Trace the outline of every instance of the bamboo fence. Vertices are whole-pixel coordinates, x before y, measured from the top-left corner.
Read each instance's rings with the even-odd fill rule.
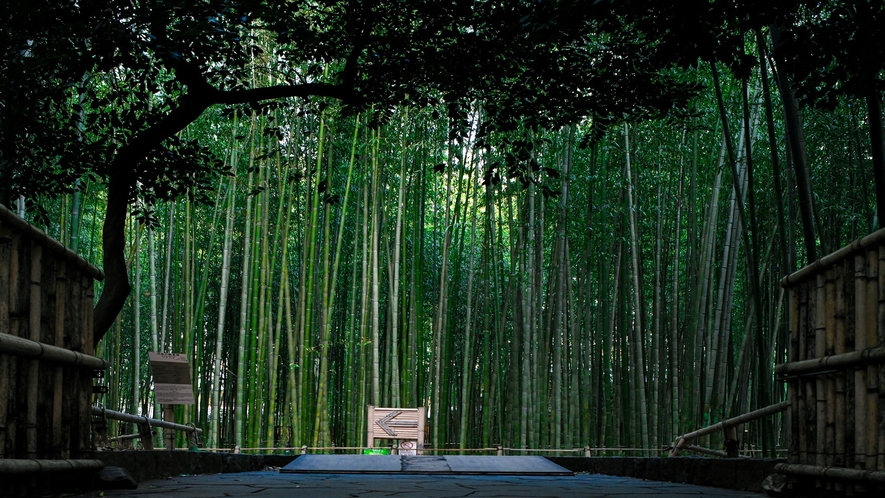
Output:
[[[40,473],[101,467],[99,462],[90,459],[92,452],[91,421],[92,378],[95,371],[107,368],[107,362],[93,356],[92,316],[94,279],[103,279],[102,273],[76,254],[0,205],[0,474]]]
[[[885,476],[885,228],[863,238],[783,279],[781,284],[790,291],[790,361],[777,367],[776,372],[787,382],[788,390],[790,430],[789,463],[777,465],[778,472],[815,480],[815,486],[823,492],[837,494],[870,491],[881,485]]]

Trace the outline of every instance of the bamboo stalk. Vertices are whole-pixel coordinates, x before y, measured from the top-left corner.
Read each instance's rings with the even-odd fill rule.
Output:
[[[800,382],[796,387],[796,404],[797,416],[795,422],[798,434],[798,462],[804,464],[808,462],[807,416],[806,412],[807,406],[807,398],[804,384]],[[808,326],[808,316],[809,286],[804,283],[799,288],[800,297],[799,310],[798,314],[799,320],[794,339],[793,347],[795,359],[800,361],[805,359],[805,332]]]
[[[885,402],[882,391],[885,386],[885,365],[880,364],[877,369],[872,370],[877,382],[877,392],[879,396],[878,405],[878,412],[880,423],[878,427],[878,445],[876,469],[881,471],[885,471]],[[885,245],[879,247],[878,258],[878,315],[875,340],[880,347],[885,346]]]
[[[85,369],[106,369],[111,365],[106,360],[78,352],[54,346],[4,333],[0,333],[0,353],[5,353],[10,355],[33,359],[38,359],[68,365],[79,366]]]
[[[865,425],[867,433],[865,444],[865,469],[872,470],[877,468],[878,434],[882,429],[877,419],[878,413],[878,398],[879,394],[877,369],[876,365],[866,365],[866,375],[865,393],[866,399]],[[866,319],[866,329],[858,329],[858,335],[864,334],[866,347],[871,347],[877,344],[878,340],[879,317],[879,248],[871,248],[867,253],[867,269],[866,282],[867,286]]]
[[[42,246],[32,243],[29,275],[30,279],[29,308],[29,338],[36,343],[41,340],[41,315],[42,293],[41,281],[42,277]],[[27,380],[26,419],[26,453],[29,458],[37,458],[37,409],[39,393],[38,389],[39,373],[39,360],[31,359],[28,364]]]
[[[53,375],[52,432],[52,448],[53,456],[60,457],[62,452],[62,410],[64,381],[63,376],[64,368],[60,365],[55,365]],[[65,333],[66,297],[68,293],[67,285],[66,266],[65,262],[59,260],[57,264],[55,288],[56,299],[54,312],[55,316],[55,334],[54,341],[56,347],[62,347]]]
[[[835,431],[834,455],[833,464],[839,466],[846,466],[846,405],[847,401],[846,390],[846,378],[848,371],[835,374],[835,397],[834,401],[835,409],[834,421]],[[835,310],[835,326],[834,349],[835,357],[846,353],[846,294],[849,288],[847,276],[851,274],[848,268],[850,261],[846,261],[841,265],[836,267]]]
[[[90,396],[85,393],[87,389],[91,390],[92,376],[90,372],[79,371],[79,378],[75,379],[75,388],[71,396],[78,401],[73,404],[76,406],[78,434],[76,441],[77,454],[72,456],[79,456],[90,454],[92,449],[91,438],[91,419],[89,412],[92,401]],[[92,276],[80,274],[81,284],[79,288],[82,296],[79,300],[81,313],[80,324],[79,345],[76,340],[72,343],[87,355],[92,355],[94,350],[93,331],[93,325],[94,281]],[[106,368],[110,365],[103,361],[104,366],[99,369]]]
[[[862,483],[885,483],[885,472],[881,471],[867,471],[855,469],[832,467],[827,467],[782,463],[780,463],[775,466],[775,471],[783,474],[807,477],[838,479],[848,481]]]
[[[95,416],[100,416],[109,419],[121,421],[141,425],[148,425],[152,427],[159,427],[184,432],[201,434],[203,431],[199,428],[151,418],[144,416],[134,415],[126,413],[93,406],[90,413]]]
[[[0,459],[0,475],[39,474],[76,471],[81,472],[98,471],[105,467],[103,461],[91,459],[69,460],[66,459],[58,460],[17,459]]]
[[[815,379],[814,383],[809,382],[809,387],[813,390],[815,398],[815,461],[817,465],[825,465],[825,440],[827,399],[825,395],[826,391],[826,384],[824,378],[819,376]],[[822,272],[816,276],[814,306],[815,310],[814,331],[814,339],[815,343],[814,352],[815,357],[819,358],[826,355],[826,290],[825,277]]]
[[[824,449],[821,453],[825,456],[822,464],[830,466],[834,465],[835,449],[835,433],[836,389],[836,375],[827,375],[824,381],[826,391],[826,419],[824,425]],[[836,269],[832,268],[826,272],[825,297],[824,311],[825,317],[825,337],[824,354],[819,356],[832,355],[835,347],[836,296],[835,298],[836,287],[835,283]]]
[[[788,363],[777,366],[777,374],[785,376],[793,376],[825,374],[838,369],[849,369],[864,365],[881,363],[885,362],[885,345],[847,353],[842,353],[819,358]]]
[[[855,468],[864,468],[866,460],[865,456],[867,434],[865,421],[866,415],[866,369],[857,369],[854,374],[854,400],[855,406],[853,423],[855,436],[854,463]],[[866,292],[867,288],[866,281],[866,272],[865,268],[866,258],[864,254],[859,254],[854,257],[855,263],[854,273],[855,293],[855,317],[854,342],[856,351],[861,351],[867,347],[866,333],[868,313],[865,308],[867,304]]]
[[[799,435],[802,425],[799,418],[798,405],[798,386],[794,384],[787,384],[787,397],[790,403],[791,407],[788,412],[789,438],[789,449],[791,455],[798,455],[799,452],[798,443],[800,439]],[[790,325],[789,323],[790,345],[789,352],[791,360],[798,358],[798,349],[795,344],[798,335],[799,315],[799,298],[800,290],[797,286],[790,289],[789,295],[790,303]]]
[[[22,278],[20,264],[20,248],[23,237],[13,235],[10,249],[9,264],[9,302],[10,336],[17,338],[21,330],[22,295],[21,284]],[[7,420],[7,438],[9,454],[15,456],[20,452],[16,444],[17,438],[18,421],[20,417],[18,412],[14,411],[9,414],[11,418]],[[9,392],[14,396],[18,389],[20,362],[13,358],[9,358],[8,366]]]
[[[14,289],[10,274],[12,233],[0,222],[0,330],[11,330],[10,309],[11,295]],[[9,371],[10,357],[0,351],[0,461],[5,457],[6,450],[7,422],[9,405],[9,394],[11,386],[11,377]]]

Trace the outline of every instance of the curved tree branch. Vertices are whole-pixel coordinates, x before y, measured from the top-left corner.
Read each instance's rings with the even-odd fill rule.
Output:
[[[313,96],[328,97],[346,101],[352,97],[352,90],[347,86],[316,83],[297,85],[284,85],[236,91],[220,91],[205,83],[192,83],[187,94],[182,99],[181,105],[153,125],[138,134],[118,151],[109,169],[108,200],[102,232],[103,268],[106,279],[100,298],[94,309],[93,345],[97,345],[111,327],[122,309],[131,291],[125,255],[125,222],[134,194],[140,164],[150,151],[200,117],[207,108],[215,104],[238,104],[290,97],[304,97]]]

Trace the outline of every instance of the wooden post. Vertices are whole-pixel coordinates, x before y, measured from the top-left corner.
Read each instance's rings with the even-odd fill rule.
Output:
[[[136,424],[138,429],[139,434],[139,438],[142,444],[143,450],[154,450],[153,439],[153,432],[150,424],[146,422],[147,423],[142,423]]]
[[[165,448],[168,450],[173,450],[174,448],[175,431],[172,429],[164,428],[164,434]],[[174,423],[175,421],[174,405],[166,404],[164,407],[164,419],[165,421]]]
[[[374,405],[368,405],[367,410],[367,445],[366,443],[367,448],[374,448]]]
[[[422,406],[417,409],[418,417],[418,438],[416,452],[417,455],[423,455],[423,451],[425,442],[424,435],[425,437],[425,424],[426,420],[425,413],[425,408]]]
[[[739,444],[736,426],[730,426],[725,429],[725,442],[726,454],[728,458],[739,458]]]

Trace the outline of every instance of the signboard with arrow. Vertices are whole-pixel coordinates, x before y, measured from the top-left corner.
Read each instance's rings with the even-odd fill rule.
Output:
[[[403,441],[415,441],[418,451],[424,447],[424,429],[425,423],[424,408],[385,408],[370,406],[368,408],[368,423],[367,447],[374,447],[374,439],[391,439]]]

